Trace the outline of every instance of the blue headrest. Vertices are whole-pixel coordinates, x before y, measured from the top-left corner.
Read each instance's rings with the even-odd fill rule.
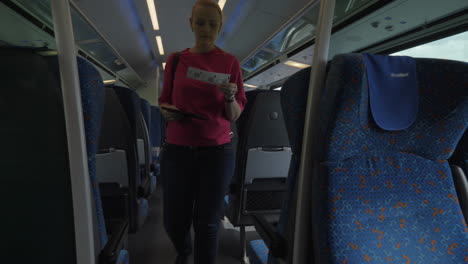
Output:
[[[366,66],[367,76],[369,88],[369,95],[371,112],[375,122],[380,128],[390,131],[397,131],[409,128],[415,121],[417,117],[419,106],[419,102],[418,83],[416,71],[416,64],[413,58],[404,56],[388,56],[364,54],[364,62]]]
[[[466,86],[468,78],[468,63],[447,60],[415,58],[418,77],[418,86],[419,98],[417,118],[411,126],[404,130],[388,132],[377,126],[369,107],[370,98],[366,71],[364,65],[364,57],[360,54],[345,54],[335,56],[331,63],[327,78],[327,84],[321,104],[322,120],[328,127],[322,137],[328,137],[326,152],[321,159],[329,161],[342,160],[359,155],[364,152],[376,150],[383,151],[400,151],[417,154],[428,159],[437,160],[444,160],[450,157],[458,141],[463,134],[468,123],[468,90]]]

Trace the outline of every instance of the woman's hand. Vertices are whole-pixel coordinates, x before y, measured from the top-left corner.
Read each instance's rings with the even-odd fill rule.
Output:
[[[229,101],[234,99],[238,89],[237,85],[234,83],[225,83],[227,84],[222,84],[218,86],[218,88],[223,94],[226,100],[230,100]]]
[[[177,121],[181,120],[184,116],[180,114],[174,112],[170,112],[162,108],[163,107],[179,110],[178,108],[172,105],[166,104],[161,104],[161,113],[162,115],[166,121]]]

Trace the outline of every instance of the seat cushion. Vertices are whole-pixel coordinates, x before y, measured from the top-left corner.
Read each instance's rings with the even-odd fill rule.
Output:
[[[383,263],[392,261],[396,263],[447,263],[462,263],[466,261],[468,245],[468,235],[455,190],[448,163],[438,164],[418,156],[404,153],[385,153],[378,152],[343,161],[327,163],[329,177],[328,208],[327,217],[323,220],[329,222],[328,245],[331,255],[328,263]]]
[[[248,256],[251,264],[266,264],[268,261],[268,256],[269,250],[263,240],[253,240],[248,244],[247,251]]]

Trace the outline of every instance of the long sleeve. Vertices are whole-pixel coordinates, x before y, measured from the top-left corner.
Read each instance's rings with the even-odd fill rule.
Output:
[[[173,60],[175,55],[173,52],[168,58],[164,72],[163,87],[162,92],[159,98],[159,104],[167,103],[168,104],[172,104],[172,92],[173,88],[172,86],[173,84],[172,75]]]
[[[237,59],[234,59],[234,61],[231,72],[231,83],[236,83],[238,88],[238,91],[236,95],[236,100],[240,106],[241,110],[243,110],[247,101],[247,99],[245,93],[243,81],[241,68],[239,63]]]

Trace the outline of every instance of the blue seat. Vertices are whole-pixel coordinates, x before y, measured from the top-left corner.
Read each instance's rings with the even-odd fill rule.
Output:
[[[269,250],[263,240],[254,240],[249,242],[249,244],[247,248],[247,255],[249,256],[250,264],[266,264],[268,261],[268,256]]]
[[[281,106],[284,117],[285,126],[290,144],[292,153],[287,180],[287,190],[282,207],[280,217],[277,225],[275,226],[257,217],[255,225],[257,230],[265,241],[259,240],[253,241],[249,244],[248,253],[251,262],[264,263],[259,260],[265,260],[264,255],[269,255],[268,259],[268,263],[278,263],[279,258],[288,261],[291,256],[286,253],[286,249],[288,245],[292,245],[293,233],[293,226],[295,214],[294,207],[296,180],[301,155],[305,115],[310,75],[310,68],[306,68],[290,76],[283,85],[281,91]],[[267,252],[265,253],[264,247],[267,247]],[[267,246],[272,247],[269,251]]]
[[[0,110],[1,116],[0,136],[1,140],[0,159],[1,174],[0,179],[0,197],[2,212],[2,244],[1,255],[2,263],[76,263],[75,231],[71,183],[63,103],[59,78],[44,57],[35,54],[34,50],[17,48],[0,48],[0,77],[3,87],[0,98]]]
[[[467,261],[468,237],[467,227],[462,214],[448,161],[468,124],[468,92],[466,88],[468,63],[433,59],[415,59],[415,72],[409,71],[409,76],[417,75],[417,85],[406,87],[416,91],[415,101],[417,105],[415,119],[408,127],[391,131],[383,126],[382,121],[400,121],[393,114],[403,106],[397,105],[409,98],[404,98],[392,107],[396,110],[385,113],[391,115],[382,120],[374,108],[369,106],[375,103],[385,104],[389,101],[376,99],[375,90],[382,92],[384,86],[368,82],[369,74],[375,67],[365,63],[363,55],[357,54],[336,56],[331,63],[322,103],[321,122],[323,145],[318,147],[320,160],[323,166],[321,177],[322,186],[313,186],[312,192],[321,198],[312,205],[313,213],[314,238],[322,242],[314,244],[314,258],[327,263],[463,263]],[[393,77],[408,77],[396,69]],[[387,75],[380,75],[376,77],[385,79]],[[391,72],[377,70],[379,74]]]
[[[104,107],[105,91],[102,78],[94,66],[82,58],[78,58],[78,66],[80,81],[82,103],[86,140],[88,160],[89,174],[91,181],[92,191],[95,203],[97,230],[99,237],[99,243],[96,243],[99,254],[99,261],[102,263],[116,263],[129,264],[128,253],[124,248],[126,244],[128,228],[128,219],[123,219],[112,229],[109,225],[106,229],[106,223],[103,210],[100,191],[96,171],[96,154],[98,150],[102,116],[103,116]],[[116,256],[127,254],[127,257],[118,260]]]

